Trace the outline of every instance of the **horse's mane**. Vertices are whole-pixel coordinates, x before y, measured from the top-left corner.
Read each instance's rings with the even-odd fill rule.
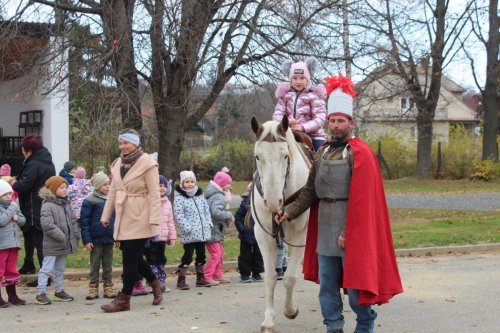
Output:
[[[284,138],[278,131],[278,127],[281,123],[277,121],[267,121],[261,125],[262,131],[256,141],[261,141],[270,134],[275,140],[280,141],[286,139],[289,147],[289,151],[290,159],[292,160],[299,154],[300,154],[297,147],[295,138],[290,128],[286,132],[286,137]]]

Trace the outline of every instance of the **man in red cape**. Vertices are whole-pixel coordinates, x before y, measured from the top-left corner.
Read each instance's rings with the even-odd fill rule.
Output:
[[[342,312],[343,306],[339,288],[347,289],[350,305],[357,316],[356,333],[373,333],[377,314],[370,306],[386,303],[395,295],[403,291],[395,256],[388,212],[380,169],[376,157],[366,143],[351,134],[355,122],[352,116],[352,100],[355,95],[351,80],[344,77],[339,73],[338,77],[327,78],[327,90],[330,94],[328,105],[328,126],[333,139],[323,146],[317,153],[306,184],[296,202],[286,208],[285,212],[276,218],[278,223],[292,219],[311,206],[311,212],[304,261],[304,275],[306,279],[321,283],[319,298],[324,321],[328,333],[342,333],[344,324]]]

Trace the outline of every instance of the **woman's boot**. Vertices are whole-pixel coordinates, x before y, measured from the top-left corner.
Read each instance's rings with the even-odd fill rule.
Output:
[[[105,311],[106,312],[110,313],[122,311],[126,311],[130,310],[130,300],[131,296],[130,295],[126,295],[121,292],[119,292],[117,296],[111,303],[101,306],[101,309]]]
[[[186,267],[179,267],[177,271],[178,276],[177,285],[177,289],[183,290],[187,290],[190,288],[188,284],[186,284],[185,278],[186,280],[186,275],[188,268]]]
[[[25,305],[26,303],[26,301],[19,298],[16,291],[16,285],[14,284],[10,285],[8,285],[7,284],[6,289],[8,296],[8,302],[13,305]]]
[[[165,290],[165,285],[161,283],[158,279],[153,280],[150,284],[152,288],[154,297],[152,305],[158,305],[162,302],[163,298],[162,295]]]

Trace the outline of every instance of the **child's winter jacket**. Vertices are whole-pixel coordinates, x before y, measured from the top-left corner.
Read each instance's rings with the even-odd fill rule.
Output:
[[[44,186],[39,193],[40,197],[44,200],[42,204],[41,213],[41,224],[43,232],[43,252],[44,256],[58,256],[77,252],[78,246],[78,241],[80,238],[80,229],[76,218],[72,210],[69,200],[56,197],[55,194]]]
[[[153,241],[157,242],[159,241],[163,242],[167,242],[171,240],[175,240],[177,237],[174,222],[173,212],[172,209],[172,205],[167,196],[163,196],[165,197],[161,197],[161,221],[158,227],[158,235],[154,237]]]
[[[101,222],[101,218],[106,200],[94,193],[83,201],[80,217],[81,238],[84,245],[90,242],[94,244],[113,244],[114,242],[113,236],[115,216],[114,211],[112,214],[109,225],[106,229]]]
[[[226,209],[226,204],[224,198],[224,194],[222,190],[217,188],[213,183],[209,183],[205,191],[205,197],[209,205],[212,222],[214,226],[212,230],[212,234],[211,238],[209,242],[218,242],[224,240],[224,234],[226,226],[231,222],[232,217],[232,213]]]
[[[208,242],[211,238],[211,228],[213,227],[208,204],[201,189],[198,189],[197,193],[193,196],[187,195],[185,191],[181,189],[179,185],[177,185],[175,195],[173,209],[174,207],[174,219],[179,226],[181,235],[180,240],[181,244],[185,244],[197,242]]]
[[[20,228],[25,224],[26,220],[20,209],[16,204],[12,203],[8,208],[4,208],[4,207],[0,205],[0,250],[8,249],[13,248],[21,248],[20,233],[21,232]],[[18,217],[17,221],[13,221],[12,218],[15,213]]]
[[[90,180],[84,179],[76,179],[75,177],[73,184],[69,186],[68,191],[68,199],[70,200],[72,208],[74,212],[77,219],[80,219],[80,212],[83,202],[92,192],[92,188]]]
[[[252,214],[249,210],[250,206],[249,203],[250,197],[249,193],[244,193],[242,196],[242,200],[238,209],[235,214],[235,225],[239,233],[240,240],[246,243],[253,245],[257,244],[254,232],[254,221],[252,217],[250,217],[250,227],[245,226],[245,218],[247,214]]]

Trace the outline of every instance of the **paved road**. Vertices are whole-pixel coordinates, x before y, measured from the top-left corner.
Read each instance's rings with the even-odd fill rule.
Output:
[[[194,288],[188,291],[175,290],[165,295],[166,301],[163,305],[155,307],[150,304],[152,296],[133,297],[131,311],[114,314],[103,314],[98,307],[107,300],[85,301],[87,281],[70,281],[66,283],[66,290],[78,299],[69,303],[58,303],[48,306],[27,305],[22,307],[11,306],[0,310],[0,333],[14,333],[35,332],[40,333],[69,332],[88,333],[103,332],[150,332],[154,331],[175,332],[231,333],[241,332],[259,333],[265,304],[263,283],[240,284],[235,273],[227,274],[234,281],[230,284],[209,288]],[[393,333],[487,333],[499,331],[498,324],[499,311],[497,301],[500,297],[498,278],[500,274],[500,254],[490,253],[464,255],[398,258],[405,293],[397,296],[388,304],[375,308],[379,314],[376,332]],[[277,305],[276,332],[284,333],[324,332],[317,298],[318,286],[310,282],[300,281],[297,294],[300,310],[299,316],[293,321],[287,319],[281,314],[283,303],[283,286],[278,282],[276,301]],[[354,318],[346,303],[346,332],[353,332]],[[22,288],[21,295],[32,302],[35,290]],[[168,282],[169,286],[174,286],[174,277],[170,276]],[[187,278],[192,285],[195,276],[191,276]]]
[[[386,195],[389,208],[413,208],[436,209],[463,210],[493,210],[500,211],[500,192],[493,192],[491,193],[450,194],[401,194],[397,195],[391,194]],[[241,197],[233,195],[232,207],[238,208],[241,201]]]

